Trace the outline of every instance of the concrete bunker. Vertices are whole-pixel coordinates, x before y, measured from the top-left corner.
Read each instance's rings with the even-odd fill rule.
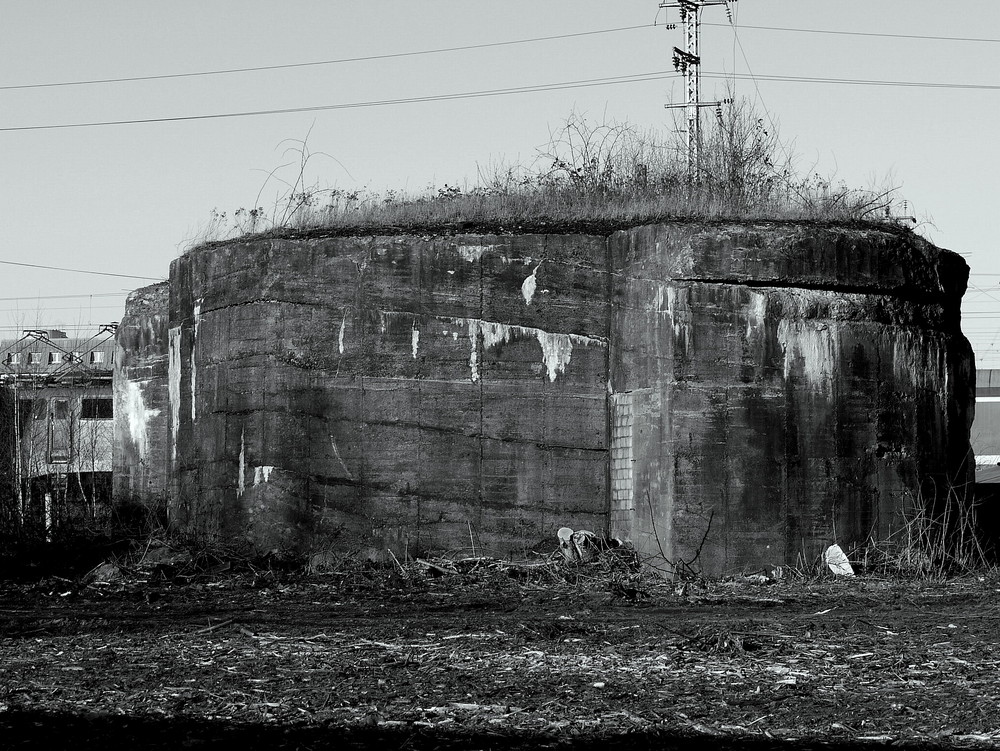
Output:
[[[969,271],[962,258],[900,230],[787,223],[678,223],[638,227],[609,234],[459,234],[248,239],[194,249],[171,264],[169,299],[137,293],[119,331],[149,331],[141,354],[157,373],[125,370],[115,392],[122,421],[144,428],[131,438],[147,462],[166,471],[136,473],[136,450],[117,453],[118,473],[143,479],[139,497],[166,497],[171,525],[202,540],[242,541],[258,549],[409,552],[470,547],[507,556],[550,541],[562,525],[629,537],[642,552],[711,574],[813,558],[826,545],[891,534],[914,503],[930,502],[968,475],[973,378],[971,349],[960,330],[959,307]],[[125,356],[140,345],[120,337]],[[129,398],[140,379],[143,399]],[[129,415],[141,400],[145,418]]]

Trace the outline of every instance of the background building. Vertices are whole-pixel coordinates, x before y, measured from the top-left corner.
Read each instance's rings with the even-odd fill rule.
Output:
[[[971,434],[971,441],[976,463],[975,476],[975,495],[977,503],[977,517],[986,542],[996,547],[997,539],[997,524],[1000,520],[996,505],[1000,499],[1000,369],[982,369],[976,371],[976,409]]]
[[[18,339],[0,341],[0,383],[2,387],[0,470],[2,489],[2,521],[5,530],[17,530],[50,539],[62,529],[76,531],[104,520],[110,512],[113,438],[113,413],[112,382],[115,324],[104,326],[91,337],[71,338],[59,330],[28,330]]]

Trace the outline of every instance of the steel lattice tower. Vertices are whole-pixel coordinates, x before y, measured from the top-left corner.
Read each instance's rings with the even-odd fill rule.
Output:
[[[729,3],[737,0],[677,0],[673,2],[660,2],[660,9],[678,8],[684,35],[685,49],[673,48],[673,62],[675,69],[685,75],[685,103],[681,105],[667,104],[666,108],[685,107],[687,126],[686,134],[687,170],[689,183],[694,183],[697,179],[699,168],[699,155],[701,139],[700,116],[700,108],[709,106],[718,107],[723,103],[718,101],[702,102],[700,96],[700,12],[706,6],[725,5],[727,14],[732,19]],[[667,28],[676,28],[672,24]]]

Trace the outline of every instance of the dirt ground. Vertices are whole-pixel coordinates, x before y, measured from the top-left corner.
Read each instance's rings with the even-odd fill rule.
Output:
[[[1000,745],[1000,647],[997,643],[1000,578],[990,575],[943,582],[900,582],[868,578],[774,579],[758,576],[718,582],[673,584],[585,565],[548,562],[526,569],[483,559],[434,567],[353,568],[309,575],[258,569],[204,570],[181,576],[176,568],[106,569],[81,580],[60,578],[0,583],[0,748],[209,748],[228,742],[246,749],[393,748],[405,749],[622,748],[839,748],[892,745],[926,748],[974,748]]]

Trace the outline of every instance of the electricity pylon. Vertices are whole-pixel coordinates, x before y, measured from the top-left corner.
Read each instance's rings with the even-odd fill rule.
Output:
[[[701,138],[700,119],[700,108],[705,107],[721,108],[722,101],[703,102],[700,98],[700,13],[703,7],[721,5],[725,6],[727,15],[732,23],[732,15],[729,3],[738,0],[676,0],[672,2],[660,2],[660,9],[677,8],[684,28],[685,50],[673,47],[673,62],[675,69],[685,75],[686,88],[684,104],[666,104],[666,108],[684,107],[686,111],[687,127],[686,138],[688,183],[693,184],[696,180],[699,173],[699,155]],[[673,24],[667,28],[676,28]]]

